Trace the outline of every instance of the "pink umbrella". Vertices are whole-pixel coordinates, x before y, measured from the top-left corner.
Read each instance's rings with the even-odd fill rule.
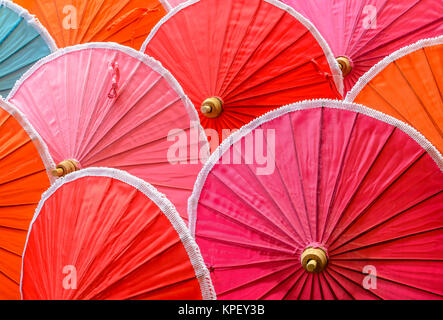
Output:
[[[41,61],[26,74],[11,92],[9,98],[28,118],[47,144],[54,161],[60,164],[54,174],[60,176],[80,168],[100,166],[122,169],[151,183],[172,201],[183,218],[187,219],[186,206],[196,177],[202,166],[199,156],[203,159],[209,152],[206,138],[199,124],[196,111],[176,81],[158,62],[132,49],[120,45],[108,43],[91,43],[63,49]]]
[[[338,60],[343,68],[344,74],[348,73],[344,80],[345,92],[349,91],[359,78],[378,62],[398,49],[422,39],[437,36],[443,34],[443,1],[428,0],[298,0],[281,0],[291,6],[311,21],[329,44],[336,57],[343,57]]]
[[[443,299],[443,158],[427,140],[411,127],[391,117],[359,105],[329,100],[317,100],[287,106],[269,113],[246,126],[226,140],[208,161],[198,179],[189,203],[190,227],[209,269],[219,299]]]

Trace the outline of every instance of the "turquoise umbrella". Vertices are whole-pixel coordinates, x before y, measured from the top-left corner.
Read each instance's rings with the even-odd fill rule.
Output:
[[[54,41],[49,35],[46,29],[31,15],[24,9],[9,1],[0,0],[0,95],[7,96],[17,80],[36,62],[56,50],[56,46]]]

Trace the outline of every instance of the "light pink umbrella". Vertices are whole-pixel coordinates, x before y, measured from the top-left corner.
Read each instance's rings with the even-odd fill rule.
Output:
[[[47,144],[54,161],[60,164],[54,174],[60,176],[80,168],[95,166],[122,169],[152,184],[170,198],[183,218],[187,219],[186,204],[196,177],[202,166],[202,160],[208,153],[208,143],[198,121],[198,116],[193,106],[173,77],[156,61],[130,48],[110,43],[91,43],[63,49],[41,61],[26,73],[11,92],[9,98],[28,118]]]
[[[189,204],[190,226],[209,269],[219,299],[443,299],[443,158],[427,140],[411,127],[391,117],[359,105],[329,100],[319,100],[286,106],[269,113],[242,128],[223,143],[211,156],[198,179]]]
[[[345,92],[349,91],[359,78],[378,62],[398,49],[411,44],[421,39],[437,36],[443,34],[443,1],[437,0],[306,0],[281,0],[291,6],[311,21],[328,43],[337,58],[344,57],[348,59],[339,58],[347,74],[347,60],[350,62],[350,73],[344,78]]]

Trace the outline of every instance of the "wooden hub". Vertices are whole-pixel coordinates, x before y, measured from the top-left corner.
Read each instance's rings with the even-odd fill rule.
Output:
[[[52,175],[56,177],[62,177],[66,176],[66,175],[79,170],[79,165],[77,161],[73,160],[66,160],[59,163],[56,167],[56,169],[52,170]]]
[[[348,75],[352,70],[352,65],[349,59],[349,58],[342,56],[336,58],[337,62],[338,62],[343,75],[344,76]]]
[[[223,110],[223,102],[221,98],[216,97],[212,97],[207,99],[203,102],[201,107],[201,111],[203,115],[209,118],[215,118],[219,117]]]
[[[301,256],[301,261],[303,268],[307,271],[311,273],[318,273],[324,270],[328,262],[328,259],[326,253],[323,249],[310,247],[306,249],[305,250]]]

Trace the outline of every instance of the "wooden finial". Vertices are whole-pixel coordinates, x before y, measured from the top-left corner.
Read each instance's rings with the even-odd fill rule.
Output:
[[[79,164],[74,160],[65,160],[58,164],[54,170],[52,170],[52,175],[56,177],[62,177],[67,175],[68,174],[79,170]]]
[[[343,75],[344,76],[348,75],[352,70],[352,65],[349,59],[349,58],[342,56],[336,58],[337,62],[338,62]]]
[[[328,259],[326,254],[324,250],[319,248],[314,248],[310,247],[306,249],[305,250],[301,256],[301,261],[303,268],[307,271],[311,273],[318,273],[324,270],[328,262]]]
[[[212,97],[207,99],[203,102],[201,107],[201,111],[203,115],[209,118],[215,118],[219,117],[223,110],[223,102],[221,98],[216,97]]]

